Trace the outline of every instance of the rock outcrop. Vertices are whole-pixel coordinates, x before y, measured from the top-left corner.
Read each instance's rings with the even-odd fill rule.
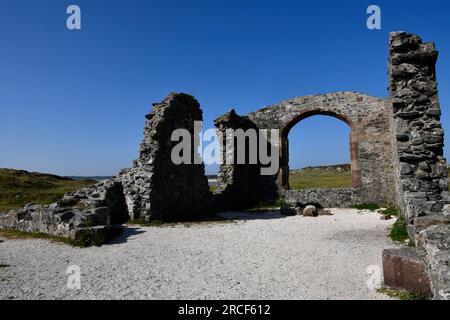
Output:
[[[91,187],[85,188],[75,192],[66,194],[61,201],[47,206],[36,204],[28,204],[23,209],[0,214],[0,228],[8,228],[28,232],[37,232],[65,238],[70,238],[80,245],[98,245],[104,243],[108,238],[110,232],[114,227],[123,223],[128,220],[128,213],[121,183],[113,179],[101,182]]]

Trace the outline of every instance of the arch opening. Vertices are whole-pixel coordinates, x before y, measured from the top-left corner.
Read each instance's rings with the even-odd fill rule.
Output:
[[[352,120],[342,115],[327,111],[317,110],[306,110],[289,121],[281,130],[280,159],[280,170],[277,178],[280,186],[287,190],[294,189],[302,189],[321,188],[326,189],[346,187],[357,188],[361,186],[361,175],[358,157],[358,143],[356,127]],[[309,172],[309,182],[295,176],[291,180],[291,170],[307,167],[327,166],[326,170],[331,170],[333,174],[346,169],[346,166],[332,167],[330,165],[342,165],[350,163],[350,173],[339,175],[335,177],[323,177],[315,176],[318,169]],[[318,156],[314,157],[314,154],[326,154],[337,150],[319,150],[316,141],[322,141],[328,138],[336,138],[334,130],[342,131],[336,144],[343,145],[342,139],[346,140],[348,144],[345,146],[337,149],[341,154],[338,156]],[[305,138],[305,132],[301,135],[303,129],[312,131],[307,134],[313,142],[309,141],[311,149],[308,157],[299,160],[301,156],[293,143]],[[347,126],[343,127],[331,118],[344,122]],[[347,130],[348,138],[342,138],[342,132]],[[304,174],[305,171],[297,171],[297,174]],[[330,128],[331,123],[333,132],[327,132]],[[344,159],[344,161],[340,160],[335,159]],[[343,151],[345,149],[350,151]]]

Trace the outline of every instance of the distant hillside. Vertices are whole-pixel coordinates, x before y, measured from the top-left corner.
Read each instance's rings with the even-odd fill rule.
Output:
[[[291,174],[297,174],[307,172],[339,172],[337,173],[350,172],[351,170],[351,165],[349,164],[339,164],[335,165],[317,166],[304,167],[306,168],[299,169],[295,169],[291,170]]]
[[[5,169],[0,169],[0,212],[9,210],[19,208],[29,203],[49,204],[60,200],[65,193],[79,189],[86,186],[95,184],[97,180],[89,179],[76,180],[66,177],[57,176],[57,175],[28,172],[23,170]]]
[[[332,165],[326,166],[308,167],[297,170],[291,170],[289,180],[291,189],[300,189],[323,188],[348,188],[352,186],[351,165],[349,164],[345,164],[341,165]],[[450,177],[450,165],[447,169],[448,176]],[[449,192],[450,190],[450,183],[449,185]]]
[[[114,177],[112,176],[69,176],[68,178],[75,180],[92,180],[99,181],[106,180]]]

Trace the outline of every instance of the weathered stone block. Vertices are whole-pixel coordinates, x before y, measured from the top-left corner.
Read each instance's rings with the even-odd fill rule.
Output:
[[[414,231],[416,235],[416,237],[419,233],[428,228],[435,225],[450,225],[450,217],[442,215],[427,215],[429,216],[424,216],[415,218],[414,221]]]
[[[103,244],[107,241],[108,237],[108,230],[107,226],[94,226],[96,227],[82,228],[78,228],[70,230],[70,238],[75,241],[87,246],[94,245],[94,246]]]
[[[426,262],[430,278],[432,291],[436,300],[450,300],[450,225],[446,224],[432,226],[420,232],[418,238],[418,244],[426,253]]]
[[[400,249],[388,249],[384,250],[382,255],[383,261],[384,284],[389,287],[396,289],[400,289],[415,293],[419,293],[429,298],[432,294],[429,279],[426,270],[426,265],[421,255],[417,251],[410,248],[402,248]]]

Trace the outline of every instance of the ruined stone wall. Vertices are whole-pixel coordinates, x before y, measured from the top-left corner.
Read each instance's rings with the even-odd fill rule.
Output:
[[[192,96],[185,94],[171,94],[161,102],[153,105],[153,111],[146,116],[147,120],[144,132],[144,138],[140,148],[140,155],[132,169],[122,171],[118,179],[123,183],[126,200],[131,217],[135,219],[142,218],[147,220],[152,219],[172,219],[200,217],[211,210],[211,196],[203,164],[194,164],[194,160],[200,157],[198,153],[199,141],[193,137],[200,132],[195,132],[194,121],[202,121],[202,113],[199,103]],[[191,139],[191,147],[190,154],[191,164],[174,164],[171,158],[172,150],[180,141],[171,141],[172,132],[177,129],[184,129],[189,132]]]
[[[28,232],[38,232],[60,237],[69,238],[83,245],[98,245],[107,241],[111,229],[116,225],[120,225],[128,220],[128,215],[121,183],[115,179],[109,179],[101,182],[91,187],[84,188],[75,192],[71,192],[65,195],[62,200],[50,205],[30,204],[21,209],[3,213],[0,213],[0,228],[8,228]]]
[[[438,53],[433,43],[423,43],[419,36],[402,32],[390,33],[389,50],[389,84],[393,115],[391,120],[394,133],[392,137],[394,148],[395,187],[397,203],[407,221],[410,239],[414,241],[420,253],[424,252],[424,258],[434,299],[450,299],[450,275],[449,271],[450,255],[450,212],[448,192],[448,180],[446,170],[446,161],[443,156],[444,133],[440,120],[441,113],[436,78],[436,65]]]
[[[389,204],[394,202],[393,150],[392,146],[390,121],[391,113],[389,101],[358,93],[348,92],[339,92],[329,94],[294,98],[262,109],[256,112],[249,114],[249,118],[261,128],[275,128],[280,129],[281,135],[280,162],[280,172],[278,176],[278,183],[288,190],[289,160],[289,131],[298,123],[305,118],[316,115],[328,115],[339,119],[348,124],[351,130],[349,151],[351,155],[352,165],[353,187],[359,189],[361,196],[360,201]]]
[[[448,188],[448,183],[446,171],[446,162],[443,156],[444,133],[440,120],[441,113],[438,96],[435,66],[438,54],[433,43],[423,43],[420,37],[403,32],[396,32],[390,34],[389,55],[389,82],[393,113],[392,120],[394,131],[395,156],[396,190],[397,202],[412,228],[415,217],[435,214],[441,212],[444,204]],[[410,227],[410,236],[413,231]]]
[[[215,124],[217,128],[219,135],[222,139],[222,151],[224,163],[221,166],[218,175],[218,179],[217,190],[215,191],[214,204],[215,208],[221,210],[232,210],[256,205],[267,202],[275,201],[278,196],[275,181],[268,181],[271,177],[268,178],[261,175],[261,166],[259,162],[254,163],[250,163],[249,150],[250,137],[246,140],[245,151],[245,155],[246,163],[237,164],[237,139],[235,139],[234,145],[230,146],[226,140],[231,138],[227,136],[227,131],[232,129],[235,133],[239,129],[249,133],[251,131],[255,133],[253,143],[259,144],[259,140],[258,127],[247,117],[241,117],[233,110],[227,113],[215,120]],[[227,154],[233,155],[233,163],[227,163]],[[260,183],[264,180],[264,184]]]

